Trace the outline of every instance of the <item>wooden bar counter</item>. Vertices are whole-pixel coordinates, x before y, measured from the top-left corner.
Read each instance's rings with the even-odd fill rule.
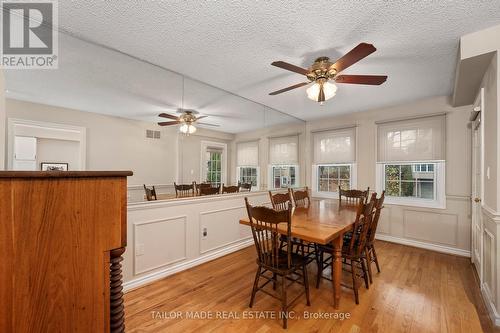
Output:
[[[124,315],[121,280],[121,257],[126,247],[127,179],[133,172],[125,171],[52,172],[0,171],[0,332],[124,332]]]

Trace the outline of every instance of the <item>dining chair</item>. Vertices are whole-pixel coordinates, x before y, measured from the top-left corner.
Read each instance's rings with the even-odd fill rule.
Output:
[[[311,203],[309,195],[308,187],[305,187],[305,189],[301,191],[290,189],[291,196],[294,202],[295,207],[308,207]]]
[[[365,248],[367,240],[367,235],[374,213],[374,208],[376,200],[376,193],[373,193],[368,203],[359,202],[357,206],[357,212],[352,235],[349,241],[344,240],[341,252],[343,263],[351,269],[346,272],[351,273],[352,281],[352,287],[354,294],[356,304],[359,304],[359,283],[358,279],[362,278],[367,289],[369,288],[368,271],[365,254]],[[318,245],[319,255],[319,262],[317,276],[316,287],[319,288],[321,278],[330,279],[322,274],[323,270],[331,265],[333,258],[331,254],[334,248],[330,245]],[[325,260],[324,258],[325,254],[329,254]]]
[[[269,191],[270,200],[272,205],[273,209],[278,211],[285,210],[288,208],[288,204],[292,202],[291,197],[290,190],[289,190],[285,193],[277,193],[273,195],[271,191]]]
[[[360,202],[364,203],[367,201],[370,187],[369,189],[369,186],[366,191],[358,190],[354,189],[348,190],[343,190],[339,185],[338,189],[339,197],[339,204],[342,204],[343,199],[345,203],[350,204],[359,204]],[[344,197],[344,199],[341,198]]]
[[[199,188],[199,195],[201,196],[208,195],[212,195],[219,194],[220,192],[220,186],[215,187],[209,186],[204,186]]]
[[[373,283],[373,280],[371,268],[371,264],[375,263],[378,273],[381,272],[374,244],[375,237],[378,223],[385,198],[385,189],[381,195],[377,200],[376,198],[375,207],[375,212],[369,229],[367,235],[367,239],[365,247],[365,252],[368,269],[368,272],[370,283]]]
[[[250,183],[238,183],[238,185],[240,189],[239,191],[242,192],[250,192],[252,187],[252,184]]]
[[[179,184],[179,185],[174,182],[174,186],[176,194],[176,198],[185,197],[190,197],[194,196],[195,190],[195,185],[194,181],[191,185],[185,184]]]
[[[156,194],[155,187],[153,186],[150,188],[143,184],[143,185],[145,192],[147,201],[153,201],[157,200],[157,196]]]
[[[201,195],[200,193],[202,188],[204,189],[213,187],[211,183],[206,183],[196,184],[195,182],[195,191],[197,196]]]
[[[245,202],[258,259],[257,260],[258,268],[256,273],[250,300],[249,307],[252,308],[255,298],[256,292],[261,291],[281,301],[281,310],[283,314],[283,328],[287,329],[287,311],[292,304],[301,296],[305,293],[306,297],[307,305],[310,306],[309,290],[307,270],[307,259],[300,255],[292,252],[290,244],[291,234],[291,217],[292,205],[289,201],[286,210],[277,211],[267,207],[261,206],[254,207],[250,205],[246,197]],[[280,249],[278,243],[280,234],[277,227],[281,223],[286,223],[286,232],[288,243],[286,252]],[[304,286],[304,290],[290,302],[288,302],[287,295],[287,287],[291,286],[294,282]],[[277,284],[280,284],[281,290],[277,292],[263,289],[271,281],[273,285],[273,290],[277,290]],[[258,284],[261,278],[268,280],[261,285]],[[288,281],[293,281],[289,285]]]
[[[224,186],[224,183],[222,186],[222,192],[223,194],[228,193],[238,193],[239,191],[239,186]]]

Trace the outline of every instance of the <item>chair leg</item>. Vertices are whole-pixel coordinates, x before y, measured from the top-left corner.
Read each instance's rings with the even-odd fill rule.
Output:
[[[316,289],[318,289],[319,288],[322,275],[323,267],[323,253],[324,252],[320,251],[318,253],[318,259],[317,270],[317,274]]]
[[[377,269],[378,273],[380,273],[381,272],[380,267],[379,265],[377,256],[374,245],[371,246],[371,247],[373,254],[374,259]]]
[[[356,265],[352,262],[354,261],[350,260],[351,272],[352,274],[353,288],[355,299],[355,303],[358,304],[359,304],[358,286],[357,282],[356,271]]]
[[[359,262],[361,266],[361,268],[363,272],[363,277],[365,284],[366,289],[369,289],[368,268],[367,270],[366,263],[365,259],[361,257]]]
[[[306,296],[307,306],[310,306],[310,299],[309,290],[308,277],[306,264],[304,264],[303,267],[303,281],[305,289]]]
[[[282,281],[281,290],[282,288],[281,296],[282,308],[283,324],[283,328],[286,329],[287,327],[287,316],[288,316],[286,312],[287,310],[287,303],[286,284],[286,277],[284,274],[282,277]]]
[[[372,272],[371,268],[372,264],[371,266],[372,261],[371,260],[371,255],[370,250],[368,247],[366,250],[366,263],[368,271],[368,275],[370,284],[374,283],[373,282]]]
[[[251,298],[249,306],[251,309],[254,303],[255,295],[257,291],[260,275],[261,271],[261,267],[259,266],[256,274],[252,291]]]

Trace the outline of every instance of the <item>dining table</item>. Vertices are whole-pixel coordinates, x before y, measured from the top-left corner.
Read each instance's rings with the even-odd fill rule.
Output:
[[[338,309],[340,304],[342,269],[342,260],[341,255],[343,239],[344,234],[353,229],[356,217],[356,213],[357,209],[356,205],[346,203],[331,199],[320,199],[312,198],[306,207],[292,207],[291,232],[291,236],[309,242],[325,245],[332,245],[332,266],[333,304],[334,308]],[[286,222],[278,224],[278,232],[283,235],[287,235],[287,227]],[[251,224],[249,218],[243,218],[238,223],[250,226]]]

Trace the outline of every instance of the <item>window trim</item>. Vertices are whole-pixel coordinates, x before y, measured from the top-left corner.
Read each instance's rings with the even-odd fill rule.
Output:
[[[351,170],[350,180],[351,188],[357,188],[357,163],[353,162],[354,163],[331,163],[313,164],[311,173],[312,177],[311,185],[312,184],[312,197],[338,199],[338,191],[332,192],[318,191],[318,170],[320,166],[350,166]]]
[[[257,180],[257,184],[256,186],[252,186],[252,190],[255,191],[260,190],[260,167],[258,166],[248,166],[244,165],[242,166],[237,166],[236,169],[236,183],[240,182],[240,169],[243,168],[255,168],[257,171],[257,176],[256,174]]]
[[[298,164],[269,164],[268,167],[268,189],[271,190],[279,190],[284,188],[275,188],[274,186],[273,167],[295,167],[295,186],[289,188],[299,188],[300,186],[300,176],[299,171],[300,173],[300,168]]]
[[[434,178],[435,184],[435,198],[432,200],[429,199],[385,196],[385,203],[394,205],[409,206],[427,208],[446,209],[446,193],[445,172],[446,164],[444,160],[428,160],[424,161],[398,161],[376,162],[376,189],[377,193],[381,193],[385,188],[385,165],[395,165],[418,164],[435,164],[435,174]]]

